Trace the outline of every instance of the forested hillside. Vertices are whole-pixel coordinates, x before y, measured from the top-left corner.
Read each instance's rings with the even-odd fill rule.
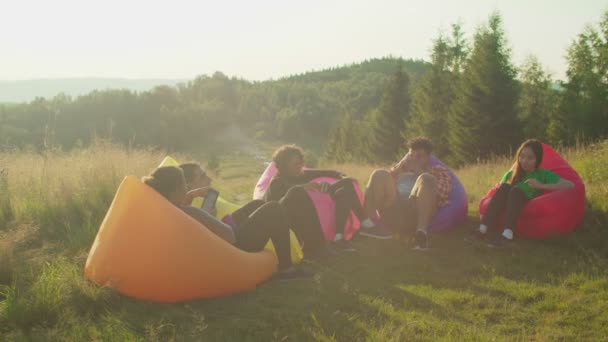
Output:
[[[185,150],[200,149],[231,126],[238,125],[249,137],[290,141],[319,146],[326,140],[338,116],[345,112],[353,112],[359,119],[378,104],[385,82],[401,63],[414,80],[421,77],[429,66],[421,61],[405,61],[395,58],[382,58],[351,65],[296,75],[277,80],[254,82],[227,76],[220,72],[209,75],[202,75],[191,81],[174,86],[159,86],[150,91],[136,92],[121,89],[96,91],[74,98],[62,95],[49,99],[40,98],[20,105],[0,106],[0,137],[4,146],[42,146],[52,144],[67,148],[88,143],[95,137],[111,138],[119,143],[162,147],[172,150]]]
[[[495,12],[472,35],[463,31],[461,24],[454,24],[450,32],[440,34],[432,43],[430,62],[389,57],[261,82],[253,82],[216,72],[175,86],[159,86],[150,91],[110,90],[96,91],[74,98],[63,95],[48,99],[40,98],[25,104],[0,105],[0,145],[6,147],[60,147],[65,149],[88,144],[96,137],[109,138],[115,142],[131,146],[152,146],[181,151],[217,150],[219,137],[239,135],[251,141],[294,142],[336,161],[388,162],[404,151],[404,140],[417,135],[427,135],[435,141],[437,155],[456,166],[510,152],[526,137],[537,137],[553,144],[570,145],[576,142],[597,141],[608,134],[608,11],[598,24],[588,26],[572,43],[566,52],[567,80],[556,82],[533,55],[521,65],[514,64],[501,16]],[[223,147],[230,148],[230,139],[221,139]]]

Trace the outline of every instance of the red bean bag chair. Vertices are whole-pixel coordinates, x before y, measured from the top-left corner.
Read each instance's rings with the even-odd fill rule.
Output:
[[[543,143],[543,160],[538,168],[551,170],[563,178],[571,181],[575,184],[573,188],[555,191],[549,191],[529,201],[524,208],[519,219],[517,228],[515,232],[518,236],[538,239],[557,234],[565,234],[575,229],[580,223],[583,217],[585,204],[585,187],[583,181],[574,169],[555,151]],[[499,182],[480,200],[479,207],[480,217],[484,215],[490,201],[500,184]],[[500,225],[504,224],[504,216],[500,221]]]

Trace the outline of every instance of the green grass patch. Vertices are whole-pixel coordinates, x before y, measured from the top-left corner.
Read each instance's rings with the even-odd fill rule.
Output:
[[[97,286],[84,278],[82,271],[88,250],[120,180],[127,174],[142,176],[159,164],[165,154],[155,151],[124,150],[107,144],[67,153],[56,152],[46,155],[24,152],[0,152],[0,160],[8,171],[6,182],[0,184],[9,196],[0,197],[0,207],[11,213],[0,228],[0,341],[38,340],[181,341],[197,340],[220,341],[408,341],[455,340],[478,341],[497,340],[534,341],[571,340],[603,340],[608,333],[608,141],[594,146],[572,148],[562,152],[584,179],[587,189],[587,211],[583,225],[574,233],[541,241],[517,240],[512,248],[497,250],[464,244],[462,237],[477,224],[477,202],[511,164],[510,159],[499,159],[456,171],[469,193],[470,220],[451,232],[431,237],[432,249],[426,253],[412,251],[406,242],[398,240],[379,241],[360,238],[354,241],[358,253],[341,255],[331,262],[305,266],[317,273],[312,279],[288,282],[270,282],[251,292],[228,297],[174,304],[160,304],[138,301]],[[243,204],[250,198],[254,185],[265,166],[262,161],[246,154],[221,155],[214,184],[228,200]],[[374,165],[320,165],[338,168],[365,183]],[[174,156],[180,160],[188,160],[188,156]]]

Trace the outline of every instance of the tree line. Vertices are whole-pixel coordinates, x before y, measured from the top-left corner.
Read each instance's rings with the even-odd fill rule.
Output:
[[[524,138],[535,137],[556,145],[566,145],[606,138],[608,134],[608,11],[597,26],[588,26],[567,49],[567,80],[557,83],[535,57],[530,55],[519,68],[513,65],[501,17],[498,13],[491,14],[486,23],[477,29],[471,41],[467,40],[459,23],[452,25],[449,35],[441,34],[433,41],[430,66],[415,87],[410,84],[407,72],[398,67],[386,85],[379,105],[361,120],[346,112],[341,116],[331,135],[326,157],[340,161],[361,160],[376,162],[387,162],[395,159],[404,150],[404,141],[414,136],[424,135],[434,139],[437,156],[457,165],[511,152]]]
[[[74,98],[64,95],[58,95],[51,99],[37,98],[29,103],[0,105],[0,148],[22,147],[43,148],[49,145],[65,149],[88,145],[94,138],[102,138],[126,145],[156,146],[170,150],[198,150],[214,143],[214,139],[228,127],[237,126],[250,136],[259,139],[277,141],[291,141],[321,149],[335,123],[337,113],[347,111],[360,119],[379,102],[384,84],[400,62],[414,78],[421,77],[429,65],[425,62],[387,57],[365,61],[361,63],[261,82],[254,82],[227,76],[220,72],[200,76],[189,82],[171,86],[159,86],[149,91],[137,92],[126,90],[99,90]]]
[[[38,98],[28,103],[0,105],[0,148],[27,147],[36,148],[59,147],[65,149],[86,145],[97,137],[132,146],[156,146],[170,150],[196,151],[214,144],[214,140],[227,128],[236,126],[250,136],[260,140],[293,142],[323,153],[325,158],[340,161],[388,162],[394,160],[405,148],[403,141],[422,134],[433,139],[439,157],[456,165],[510,152],[526,137],[536,137],[552,144],[564,145],[607,138],[608,128],[608,11],[597,25],[586,28],[572,43],[566,52],[567,80],[556,82],[536,58],[531,56],[520,66],[514,66],[500,14],[494,12],[469,40],[459,23],[452,25],[451,31],[434,38],[430,62],[389,57],[262,82],[253,82],[215,72],[175,86],[159,86],[149,91],[99,90],[74,98],[64,95],[48,99]]]

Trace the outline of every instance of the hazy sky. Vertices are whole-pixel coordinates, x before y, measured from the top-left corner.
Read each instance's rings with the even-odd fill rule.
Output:
[[[587,24],[596,24],[608,6],[608,1],[594,0],[487,0],[345,1],[341,0],[273,1],[161,1],[105,0],[101,1],[39,0],[0,0],[0,80],[71,77],[190,78],[219,70],[227,74],[260,80],[361,61],[368,58],[390,55],[427,60],[432,41],[440,31],[448,31],[451,23],[461,20],[469,37],[493,10],[499,10],[503,16],[515,63],[520,63],[527,54],[534,54],[559,79],[565,74],[565,50]]]

